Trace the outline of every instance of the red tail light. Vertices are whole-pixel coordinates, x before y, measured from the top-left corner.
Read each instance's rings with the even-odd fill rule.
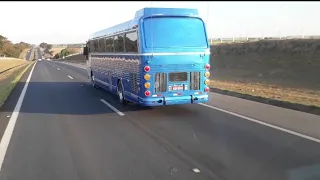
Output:
[[[151,92],[147,90],[146,92],[145,90],[145,94],[144,92],[145,96],[150,96]]]
[[[210,68],[210,64],[206,64],[205,67],[205,69],[209,70]]]
[[[203,90],[205,90],[205,92],[209,92],[210,91],[209,87],[207,87]]]
[[[145,72],[149,72],[151,68],[149,67],[151,66],[145,66],[144,69]]]

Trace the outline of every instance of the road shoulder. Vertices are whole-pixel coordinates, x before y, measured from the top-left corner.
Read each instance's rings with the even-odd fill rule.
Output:
[[[15,86],[8,97],[3,105],[0,109],[0,137],[2,138],[3,135],[11,116],[12,112],[13,112],[17,102],[24,87],[26,81],[31,70],[33,65],[31,65],[21,77],[19,81]]]

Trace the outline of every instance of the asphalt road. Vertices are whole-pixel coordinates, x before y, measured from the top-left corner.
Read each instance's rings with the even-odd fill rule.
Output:
[[[246,118],[201,105],[186,105],[150,108],[143,108],[133,105],[123,107],[117,102],[116,97],[103,90],[94,89],[90,84],[84,69],[49,61],[42,61],[37,63],[32,74],[10,141],[1,169],[0,180],[35,180],[39,179],[84,180],[106,179],[133,180],[169,179],[190,180],[214,179],[233,180],[312,180],[320,179],[320,143],[306,138],[261,124],[250,121]],[[302,132],[310,130],[310,135],[317,136],[316,127],[305,129],[296,127],[307,122],[320,121],[319,116],[284,110],[280,108],[273,110],[258,103],[233,99],[224,96],[212,95],[222,99],[209,103],[213,104],[220,102],[224,109],[235,112],[240,111],[253,118],[260,117],[261,122],[279,120],[273,124],[280,123],[290,125],[290,118],[295,119],[296,125],[290,129]],[[2,135],[8,123],[17,115],[12,113],[30,70],[24,76],[2,108],[0,115],[0,131]],[[3,147],[0,143],[0,156]],[[201,171],[198,174],[194,167]],[[227,103],[222,101],[229,98]],[[5,141],[2,137],[1,144]]]
[[[35,59],[38,60],[36,59],[41,59],[42,57],[40,47],[38,47],[36,48],[35,57],[36,55]]]

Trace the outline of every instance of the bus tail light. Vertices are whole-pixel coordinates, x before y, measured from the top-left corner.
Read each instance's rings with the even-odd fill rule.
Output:
[[[204,83],[206,84],[204,85],[208,85],[209,84],[209,80],[207,78]]]
[[[144,77],[145,80],[150,80],[150,75],[149,74],[145,74]]]
[[[151,66],[145,66],[144,69],[145,72],[149,72],[151,68],[149,67]]]
[[[146,90],[144,94],[146,95],[144,96],[148,96],[147,97],[151,95],[151,92],[147,90],[147,92]]]
[[[205,72],[205,77],[208,77],[206,78],[210,77],[210,72],[206,71],[208,72]]]
[[[205,69],[209,70],[210,68],[210,64],[206,64],[205,67]]]
[[[209,87],[207,87],[203,90],[205,90],[205,92],[209,92],[210,88],[209,90]]]
[[[150,84],[151,83],[147,82],[144,84],[145,88],[150,88]]]

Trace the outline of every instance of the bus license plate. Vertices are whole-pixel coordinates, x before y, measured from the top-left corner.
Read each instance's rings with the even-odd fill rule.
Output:
[[[183,90],[183,86],[173,86],[173,90]]]

